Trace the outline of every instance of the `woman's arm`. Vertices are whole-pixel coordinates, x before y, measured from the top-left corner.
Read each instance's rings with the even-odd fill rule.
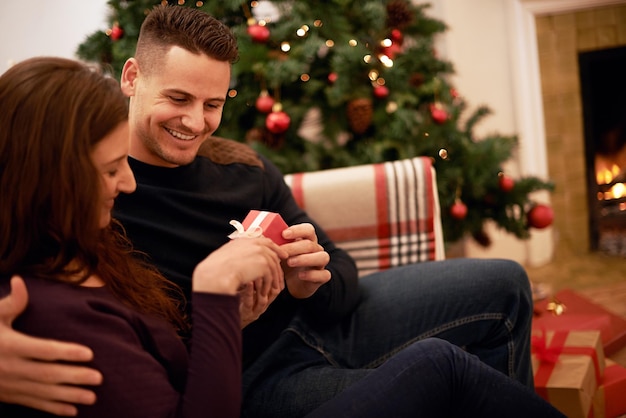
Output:
[[[219,295],[207,293],[194,293],[192,320],[193,324],[192,339],[190,346],[190,359],[186,389],[183,401],[183,417],[188,418],[226,417],[238,418],[240,414],[242,384],[241,380],[242,348],[239,313],[239,301],[237,296]]]

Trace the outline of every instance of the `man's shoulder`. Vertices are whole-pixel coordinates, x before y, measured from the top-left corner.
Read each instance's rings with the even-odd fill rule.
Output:
[[[212,136],[205,141],[198,151],[198,155],[210,159],[213,163],[224,165],[233,164],[237,163],[264,169],[264,164],[257,152],[248,145],[229,139]]]

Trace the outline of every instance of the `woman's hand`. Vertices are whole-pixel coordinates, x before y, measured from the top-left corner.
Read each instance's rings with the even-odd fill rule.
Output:
[[[212,253],[198,264],[193,274],[193,290],[200,292],[235,294],[243,289],[246,284],[254,282],[254,291],[268,296],[271,289],[284,286],[284,276],[280,264],[281,259],[286,259],[288,255],[286,251],[265,237],[251,238],[242,237],[230,241]]]

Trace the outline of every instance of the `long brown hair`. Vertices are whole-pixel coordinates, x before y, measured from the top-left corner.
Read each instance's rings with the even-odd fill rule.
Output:
[[[117,222],[104,229],[99,228],[100,206],[98,197],[101,179],[91,159],[92,148],[117,126],[128,119],[128,105],[117,81],[100,73],[95,67],[69,59],[49,57],[37,57],[16,64],[0,76],[0,217],[0,280],[8,280],[13,274],[80,284],[92,274],[98,275],[120,300],[142,312],[159,316],[179,327],[185,326],[180,312],[170,295],[178,289],[155,270],[133,255],[132,247]]]

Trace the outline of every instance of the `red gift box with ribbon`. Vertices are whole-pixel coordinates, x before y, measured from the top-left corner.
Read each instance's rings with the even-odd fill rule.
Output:
[[[553,298],[548,298],[535,304],[535,315],[533,319],[533,329],[540,329],[574,331],[598,330],[601,334],[604,354],[610,356],[622,349],[626,344],[626,319],[614,314],[600,305],[595,303],[586,297],[570,289],[560,290]]]
[[[251,237],[257,237],[262,235],[269,238],[277,244],[280,245],[293,241],[282,238],[282,233],[288,226],[283,219],[280,214],[267,211],[251,210],[242,222],[231,219],[230,224],[234,226],[236,231],[230,234],[228,238]]]
[[[602,382],[593,399],[593,404],[594,418],[615,418],[626,414],[626,368],[607,358]]]
[[[532,337],[532,362],[536,392],[567,416],[571,418],[587,418],[592,410],[592,399],[601,381],[604,372],[605,360],[600,331],[547,331],[534,329]]]

